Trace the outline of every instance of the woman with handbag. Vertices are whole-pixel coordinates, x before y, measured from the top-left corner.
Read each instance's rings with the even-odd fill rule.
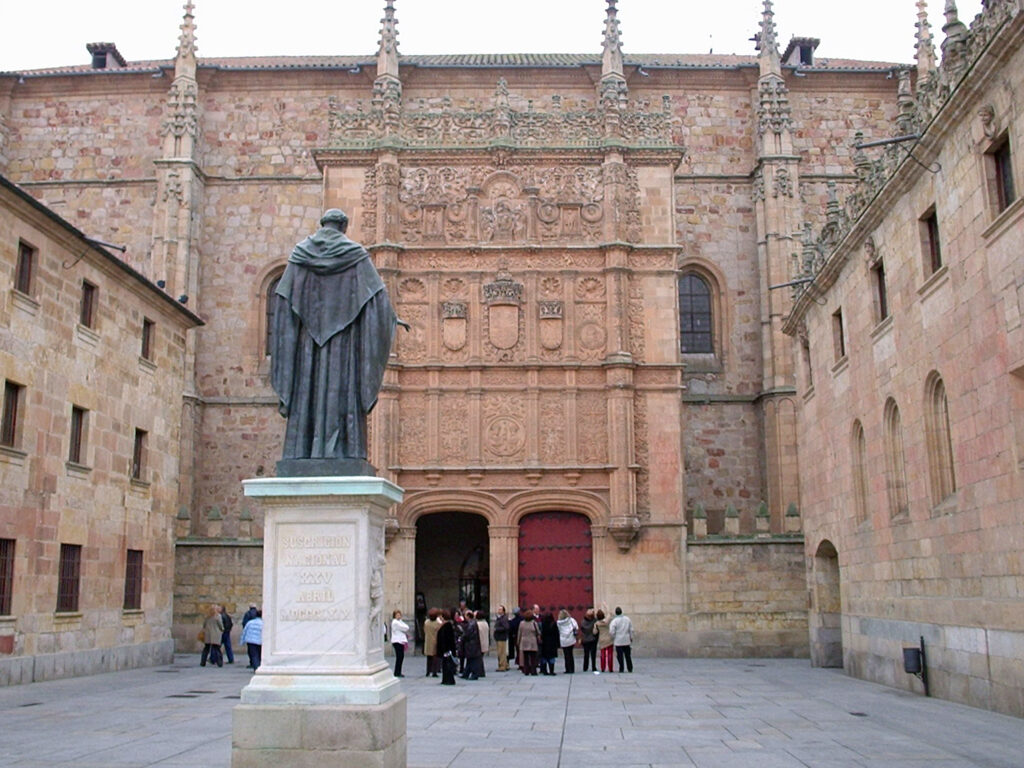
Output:
[[[220,643],[224,629],[218,606],[214,604],[210,606],[201,634],[204,647],[201,656],[201,666],[206,666],[207,660],[219,667],[223,667],[223,660],[221,656]]]

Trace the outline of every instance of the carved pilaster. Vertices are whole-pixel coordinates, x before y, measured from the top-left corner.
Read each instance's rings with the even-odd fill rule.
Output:
[[[490,603],[492,611],[499,605],[505,605],[509,613],[518,602],[518,555],[519,527],[515,525],[509,526],[490,525],[488,529],[489,543],[490,586]]]

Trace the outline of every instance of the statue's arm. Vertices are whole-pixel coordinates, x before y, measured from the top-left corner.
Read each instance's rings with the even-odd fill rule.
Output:
[[[299,333],[299,321],[292,311],[287,300],[275,294],[274,298],[276,303],[273,322],[274,330],[270,352],[271,356],[271,383],[279,399],[278,411],[285,419],[289,416],[295,373],[294,362]]]

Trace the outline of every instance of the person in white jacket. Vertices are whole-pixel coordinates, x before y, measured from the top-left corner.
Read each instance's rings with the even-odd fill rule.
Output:
[[[409,625],[402,620],[402,612],[395,609],[391,623],[391,640],[395,655],[395,661],[394,676],[400,678],[404,676],[402,672],[405,650],[408,644],[408,639]]]
[[[615,607],[615,617],[609,625],[609,631],[614,645],[620,674],[624,671],[624,661],[629,673],[633,673],[633,666],[631,658],[631,644],[635,633],[630,619],[622,613],[621,607]]]
[[[579,632],[579,625],[566,609],[561,609],[557,623],[559,634],[560,646],[563,654],[565,674],[573,674],[575,670],[574,655],[574,649]]]

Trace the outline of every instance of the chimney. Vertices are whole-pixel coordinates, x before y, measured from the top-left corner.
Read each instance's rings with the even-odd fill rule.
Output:
[[[814,62],[814,54],[816,49],[820,43],[820,39],[808,37],[794,37],[790,41],[782,57],[782,63],[785,65],[802,66],[813,66]]]
[[[127,66],[127,62],[118,50],[116,44],[106,42],[88,43],[86,47],[92,57],[91,66],[94,69],[119,69]]]

